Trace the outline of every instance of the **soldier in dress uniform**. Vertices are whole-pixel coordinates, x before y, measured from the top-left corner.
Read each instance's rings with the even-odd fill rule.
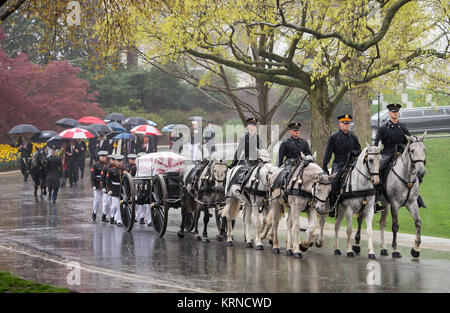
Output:
[[[338,173],[332,182],[332,189],[330,193],[330,202],[331,210],[329,214],[331,217],[335,216],[335,204],[339,192],[341,181],[341,177],[347,166],[351,164],[354,158],[358,156],[361,152],[361,148],[357,136],[349,130],[352,117],[350,114],[345,114],[337,117],[339,124],[339,130],[331,135],[327,144],[323,162],[323,170],[328,173],[328,163],[330,162],[333,152],[334,154],[334,159],[332,167],[332,174],[338,172]]]
[[[123,170],[128,173],[132,176],[134,177],[136,174],[136,158],[137,158],[136,154],[128,154],[127,157],[129,163],[123,166]]]
[[[106,163],[103,167],[101,172],[102,190],[102,204],[103,210],[102,221],[107,223],[108,221],[107,216],[109,215],[111,219],[110,211],[111,205],[111,198],[109,194],[108,195],[109,189],[109,188],[106,182],[107,175],[109,168],[113,165],[114,159],[113,160],[113,155],[107,155],[107,161]],[[112,221],[113,223],[113,218]]]
[[[122,155],[114,155],[114,161],[113,166],[110,167],[107,174],[107,178],[108,193],[111,197],[111,215],[110,224],[117,224],[118,227],[123,227],[122,223],[120,211],[120,197],[121,181],[123,173],[123,168],[122,168],[124,156]]]
[[[246,119],[246,125],[248,132],[239,139],[239,143],[236,152],[235,151],[233,162],[228,166],[231,168],[237,165],[246,164],[250,166],[256,165],[258,163],[257,156],[257,149],[261,149],[266,146],[263,141],[260,137],[256,132],[257,128],[258,119],[254,117]]]
[[[48,191],[48,200],[53,202],[55,205],[58,193],[60,186],[60,179],[62,176],[62,163],[61,158],[57,154],[57,150],[55,145],[50,148],[50,156],[47,157],[47,178],[46,176]]]
[[[388,113],[390,118],[391,119],[378,129],[378,130],[374,145],[378,145],[379,141],[381,141],[383,145],[383,149],[381,152],[382,159],[380,169],[381,181],[384,183],[388,173],[386,171],[394,157],[397,151],[398,152],[402,153],[408,142],[405,136],[406,135],[410,136],[410,132],[405,124],[399,122],[399,112],[401,105],[397,103],[387,104]],[[419,195],[417,200],[420,207],[426,207],[420,195]],[[377,211],[384,209],[377,201]],[[419,178],[419,184],[423,180]]]
[[[290,165],[294,164],[296,159],[301,156],[301,151],[305,155],[311,155],[310,147],[306,140],[299,137],[301,123],[295,122],[288,125],[290,132],[291,137],[287,139],[282,142],[279,148],[278,157],[278,166],[280,167],[285,163]]]
[[[102,190],[102,171],[106,164],[108,152],[103,150],[98,152],[99,161],[95,162],[91,170],[91,181],[94,195],[93,206],[93,211],[92,218],[95,223],[98,210],[102,203],[102,197],[103,199]],[[105,208],[103,208],[102,222],[106,220]]]
[[[24,177],[24,181],[27,181],[30,171],[31,160],[31,156],[33,148],[31,142],[26,143],[22,143],[22,137],[20,137],[18,150],[21,154],[20,159],[20,168],[22,173]]]

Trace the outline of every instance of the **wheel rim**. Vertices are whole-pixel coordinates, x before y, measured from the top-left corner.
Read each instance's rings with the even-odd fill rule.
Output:
[[[127,176],[123,178],[121,185],[120,204],[120,212],[123,225],[127,231],[131,231],[133,227],[134,221],[135,204],[134,201],[134,194],[130,180]]]
[[[164,235],[167,225],[168,208],[165,204],[165,200],[167,196],[167,192],[166,192],[164,183],[160,177],[158,177],[153,180],[152,189],[152,196],[151,211],[154,231],[155,230],[159,235],[160,238]]]

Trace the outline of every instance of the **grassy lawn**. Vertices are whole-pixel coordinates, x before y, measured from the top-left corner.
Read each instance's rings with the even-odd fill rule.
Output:
[[[42,284],[44,285],[38,284],[33,282],[20,279],[6,272],[0,271],[0,293],[71,293],[67,288],[54,287],[49,285]]]
[[[432,138],[424,140],[427,148],[427,157],[426,173],[424,181],[421,185],[420,193],[428,208],[420,208],[420,215],[422,222],[422,235],[450,238],[450,138]],[[406,208],[402,207],[399,211],[399,218],[400,232],[404,233],[415,234],[414,222]],[[376,214],[374,220],[374,229],[379,231],[379,221],[382,214]],[[386,231],[392,231],[391,215],[389,213],[387,221]],[[335,218],[327,218],[327,222],[334,223]],[[356,217],[353,220],[353,226],[357,228]],[[346,225],[345,219],[342,225]]]

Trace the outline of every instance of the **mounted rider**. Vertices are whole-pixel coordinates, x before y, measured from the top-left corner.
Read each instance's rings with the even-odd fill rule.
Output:
[[[354,160],[361,152],[361,147],[357,137],[353,132],[349,131],[351,120],[352,122],[352,115],[348,114],[337,116],[339,123],[339,130],[331,135],[327,144],[323,162],[323,170],[328,173],[328,163],[330,162],[333,152],[334,154],[334,158],[332,168],[332,174],[338,173],[332,182],[332,189],[330,193],[330,202],[331,210],[328,216],[335,217],[335,205],[337,201],[342,182],[342,178],[352,164]]]
[[[387,105],[388,112],[390,120],[383,125],[378,130],[374,145],[377,145],[381,141],[384,146],[382,152],[381,150],[382,162],[380,168],[381,182],[380,186],[383,186],[389,173],[391,167],[390,165],[395,161],[396,157],[402,153],[408,142],[405,136],[406,135],[410,136],[410,132],[405,124],[399,122],[399,112],[401,105],[397,103],[392,103]],[[424,208],[426,207],[420,194],[417,199],[419,206]],[[377,211],[384,209],[377,201]],[[421,183],[423,179],[419,178],[419,183]]]
[[[308,142],[304,139],[299,137],[301,124],[300,122],[293,122],[288,125],[291,137],[287,139],[282,142],[279,149],[278,156],[278,167],[285,166],[290,166],[294,164],[295,160],[299,158],[302,152],[305,155],[311,155],[311,151]]]

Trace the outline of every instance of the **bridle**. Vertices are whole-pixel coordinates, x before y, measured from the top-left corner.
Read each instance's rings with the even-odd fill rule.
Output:
[[[325,183],[320,181],[321,180],[319,179],[327,173],[323,172],[318,175],[318,176],[314,181],[312,185],[311,193],[313,198],[314,199],[322,203],[325,203],[328,199],[328,194],[327,197],[325,200],[321,199],[315,194],[316,188],[316,187],[318,184],[323,185],[331,185],[331,182],[329,182]]]
[[[214,162],[211,167],[212,176],[211,174],[211,176],[214,181],[218,183],[223,183],[226,179],[226,174],[224,178],[225,179],[220,180],[216,177],[214,169],[215,166],[225,166],[226,168],[226,164],[221,162]]]
[[[379,176],[379,172],[372,172],[368,163],[368,156],[371,155],[380,155],[380,152],[370,152],[366,151],[366,153],[363,162],[370,176],[369,177],[365,174],[356,166],[355,165],[356,170],[368,180],[371,180],[373,176]]]
[[[421,162],[425,164],[423,165],[426,165],[426,159],[421,160],[423,159],[414,160],[412,159],[411,150],[411,145],[415,143],[419,143],[419,141],[416,141],[411,143],[410,144],[408,147],[408,153],[411,164],[411,165],[415,170],[415,163]],[[417,140],[417,137],[415,137],[416,139]]]

